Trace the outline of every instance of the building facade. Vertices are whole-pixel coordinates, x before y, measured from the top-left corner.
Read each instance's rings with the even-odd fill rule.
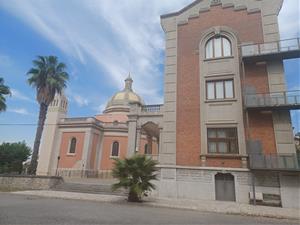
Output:
[[[39,161],[38,173],[49,175],[55,174],[81,176],[90,176],[108,171],[112,168],[112,158],[130,156],[137,153],[146,154],[159,161],[159,178],[156,191],[152,194],[162,197],[233,201],[244,203],[255,201],[261,204],[300,208],[300,174],[299,159],[296,154],[289,110],[300,109],[300,91],[290,92],[286,90],[283,60],[300,56],[300,39],[280,40],[277,17],[284,0],[198,0],[179,11],[161,16],[161,22],[165,37],[164,105],[145,105],[142,99],[132,91],[132,80],[129,76],[125,82],[125,89],[113,96],[102,115],[88,118],[66,118],[66,99],[58,95],[49,109],[47,117],[48,123],[56,125],[45,128]]]

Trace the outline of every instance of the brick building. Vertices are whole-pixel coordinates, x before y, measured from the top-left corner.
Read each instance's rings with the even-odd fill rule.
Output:
[[[68,173],[87,174],[99,173],[111,169],[111,158],[129,156],[138,152],[159,160],[159,180],[154,194],[163,197],[234,201],[246,203],[253,201],[253,194],[258,203],[276,205],[285,207],[300,208],[300,171],[299,160],[296,155],[289,110],[300,109],[300,91],[291,92],[286,90],[283,63],[284,59],[296,58],[300,56],[300,39],[280,40],[277,17],[284,0],[197,0],[178,12],[162,15],[161,22],[165,35],[166,43],[165,48],[164,105],[145,105],[141,98],[131,90],[132,79],[127,78],[124,90],[114,95],[108,104],[104,114],[89,118],[65,118],[65,108],[61,114],[58,105],[49,108],[48,119],[58,125],[46,128],[41,150],[38,174]],[[57,96],[57,102],[65,101],[62,96]],[[76,151],[72,149],[76,145]]]

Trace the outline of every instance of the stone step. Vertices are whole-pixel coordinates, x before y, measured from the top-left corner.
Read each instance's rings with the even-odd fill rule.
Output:
[[[120,195],[126,195],[126,194],[125,190],[120,190],[112,191],[111,189],[111,185],[105,184],[92,184],[72,183],[68,183],[64,182],[52,188],[52,190],[60,191],[73,192],[87,193],[100,194]]]

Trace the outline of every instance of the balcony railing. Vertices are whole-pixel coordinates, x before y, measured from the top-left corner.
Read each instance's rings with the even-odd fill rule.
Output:
[[[268,59],[268,57],[272,56],[284,59],[295,58],[296,58],[300,57],[300,38],[292,38],[294,39],[289,39],[271,42],[261,43],[242,45],[241,48],[241,53],[243,58],[247,60],[251,60],[251,58],[264,59]]]
[[[158,104],[154,105],[143,105],[141,109],[142,112],[153,113],[160,112],[163,105],[161,104]]]
[[[300,155],[295,153],[296,154],[290,153],[292,154],[249,154],[249,165],[250,169],[259,170],[268,170],[287,171],[299,171],[300,173]]]
[[[250,108],[254,108],[269,109],[273,108],[274,109],[300,109],[300,90],[296,90],[298,91],[277,92],[264,94],[249,94],[245,95],[245,107],[249,109]]]

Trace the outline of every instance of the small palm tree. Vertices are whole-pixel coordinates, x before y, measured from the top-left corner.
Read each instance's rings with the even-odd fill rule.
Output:
[[[6,102],[5,95],[10,95],[11,93],[9,87],[4,84],[4,79],[0,77],[0,112],[6,110]]]
[[[157,162],[143,155],[135,155],[130,158],[120,159],[116,159],[114,165],[113,172],[113,177],[117,178],[120,182],[113,184],[112,189],[115,190],[120,188],[124,188],[129,191],[128,194],[128,201],[137,202],[141,201],[142,196],[147,196],[147,192],[156,188],[150,181],[152,180],[156,180]]]
[[[31,162],[28,170],[29,174],[35,174],[37,166],[37,161],[39,150],[40,142],[46,117],[47,111],[49,105],[53,100],[57,92],[59,95],[66,86],[66,83],[69,77],[68,73],[66,71],[66,64],[59,62],[56,56],[38,56],[36,60],[33,60],[34,67],[29,70],[27,74],[29,76],[28,80],[28,84],[36,88],[36,98],[40,106],[39,113],[38,125],[36,133],[32,156]]]

